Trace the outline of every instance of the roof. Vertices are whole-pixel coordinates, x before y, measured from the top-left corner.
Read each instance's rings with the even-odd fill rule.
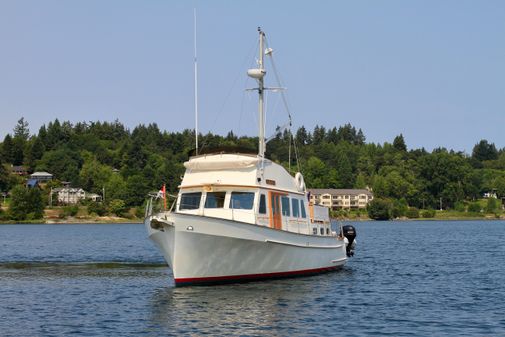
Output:
[[[27,170],[28,169],[24,166],[17,166],[15,165],[11,167],[11,170],[17,172],[23,171],[23,172]]]
[[[330,194],[331,195],[356,195],[365,194],[371,196],[373,195],[369,190],[365,189],[308,189],[309,192],[314,195]]]
[[[34,179],[28,179],[26,184],[27,186],[27,187],[31,188],[39,186],[38,185],[38,180]]]
[[[33,172],[35,173],[31,174],[32,178],[34,176],[40,176],[38,177],[42,176],[47,177],[52,177],[53,175],[47,172]]]
[[[81,188],[63,187],[59,187],[61,188],[55,188],[54,187],[53,192],[57,192],[70,193],[84,192],[85,191]]]

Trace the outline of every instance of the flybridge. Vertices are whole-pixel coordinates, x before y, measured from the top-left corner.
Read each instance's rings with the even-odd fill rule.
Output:
[[[246,168],[256,166],[260,159],[256,156],[251,156],[236,154],[218,154],[216,155],[204,155],[197,157],[192,158],[188,161],[184,163],[185,167],[190,170],[212,170],[233,169]]]
[[[190,158],[190,160],[184,163],[186,171],[180,186],[182,188],[210,185],[211,186],[238,186],[261,187],[284,191],[288,193],[305,194],[305,185],[300,173],[295,177],[291,176],[282,166],[267,159],[262,158],[257,155],[237,154],[230,154],[222,153],[224,154],[202,155]]]

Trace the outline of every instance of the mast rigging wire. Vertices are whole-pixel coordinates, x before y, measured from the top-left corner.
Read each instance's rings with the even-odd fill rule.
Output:
[[[291,129],[292,125],[292,118],[290,110],[288,105],[286,96],[283,89],[281,91],[281,97],[283,101],[286,110],[288,114],[289,124],[289,129],[288,129],[290,141],[289,142],[288,160],[289,170],[291,166],[291,138],[293,141],[293,145],[298,171],[301,172],[300,167],[298,152],[294,136]],[[273,53],[269,53],[270,58],[273,71],[279,87],[282,87],[282,83],[273,58]],[[265,36],[265,43],[267,48],[269,48],[268,41]]]

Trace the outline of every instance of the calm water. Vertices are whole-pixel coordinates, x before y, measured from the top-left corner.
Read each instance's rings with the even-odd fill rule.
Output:
[[[505,336],[505,221],[483,221],[449,222],[427,222],[368,222],[356,223],[358,238],[357,254],[342,271],[311,277],[225,286],[174,288],[170,273],[159,254],[147,239],[142,225],[0,225],[0,336],[59,336],[78,335],[89,336],[230,335],[253,336],[378,336],[382,335],[399,336]]]

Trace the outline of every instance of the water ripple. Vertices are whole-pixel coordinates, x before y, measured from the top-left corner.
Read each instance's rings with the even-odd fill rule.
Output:
[[[0,226],[0,324],[2,336],[70,336],[160,336],[202,335],[273,336],[335,336],[501,336],[505,335],[505,303],[503,262],[505,258],[505,222],[476,222],[372,222],[356,223],[359,242],[358,254],[340,271],[311,277],[208,287],[175,288],[171,274],[159,254],[147,240],[141,225],[55,226]],[[481,234],[478,242],[475,236],[476,232]]]

